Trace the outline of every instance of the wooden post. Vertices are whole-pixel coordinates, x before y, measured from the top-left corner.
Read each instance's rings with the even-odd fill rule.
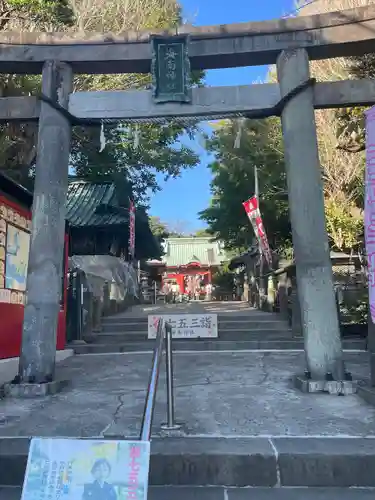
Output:
[[[289,209],[292,228],[298,290],[303,327],[307,367],[314,380],[324,380],[327,373],[331,372],[336,380],[343,380],[344,370],[341,342],[333,284],[332,269],[325,220],[322,178],[318,149],[313,102],[313,89],[309,88],[294,97],[285,107],[281,115],[285,152],[289,200]],[[306,49],[296,49],[280,53],[277,62],[277,70],[281,96],[285,96],[296,87],[310,78],[309,61]]]
[[[40,383],[54,380],[58,315],[60,307],[61,281],[64,245],[65,217],[65,206],[68,183],[68,171],[71,136],[71,125],[63,115],[48,104],[42,101],[39,123],[38,144],[32,215],[32,225],[27,282],[27,302],[25,308],[19,374],[22,383]],[[72,72],[69,65],[53,61],[45,61],[42,74],[42,92],[52,100],[67,108],[69,96],[72,88]]]

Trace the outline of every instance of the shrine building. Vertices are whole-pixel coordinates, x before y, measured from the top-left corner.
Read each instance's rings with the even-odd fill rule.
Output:
[[[170,237],[165,240],[163,245],[164,255],[160,261],[153,260],[148,262],[149,267],[157,268],[163,278],[163,282],[168,281],[174,281],[178,283],[181,293],[187,293],[187,286],[189,280],[199,277],[202,287],[203,295],[205,285],[212,282],[212,276],[218,269],[225,259],[225,255],[223,245],[221,242],[212,241],[211,237]]]

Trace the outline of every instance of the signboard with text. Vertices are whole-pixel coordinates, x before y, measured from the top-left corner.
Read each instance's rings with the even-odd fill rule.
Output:
[[[28,263],[31,225],[31,220],[19,211],[7,205],[6,200],[0,199],[0,302],[4,302],[12,304],[24,305],[26,300],[26,286]]]
[[[147,500],[150,447],[150,442],[134,441],[110,441],[71,439],[33,438],[31,441],[21,500],[96,500],[104,498],[108,500]]]
[[[161,318],[172,326],[172,338],[218,338],[218,329],[217,314],[182,314],[180,315],[152,315],[148,316],[148,338],[151,339],[156,338],[157,328],[159,319]]]
[[[190,63],[188,55],[188,37],[185,35],[174,37],[166,37],[154,36],[151,38],[152,48],[152,60],[151,69],[153,89],[153,98],[156,103],[177,102],[182,102],[187,103],[191,102],[190,91]]]

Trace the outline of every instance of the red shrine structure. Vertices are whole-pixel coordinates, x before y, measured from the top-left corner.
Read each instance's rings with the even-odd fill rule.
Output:
[[[31,209],[33,197],[31,193],[5,175],[0,172],[0,318],[0,359],[16,357],[20,355],[25,299],[26,301],[26,285],[31,225]],[[66,277],[68,258],[68,237],[66,233],[65,240],[63,270],[64,270],[61,283],[61,293],[60,310],[58,322],[57,343],[57,349],[62,351],[65,347],[66,331]]]
[[[163,246],[164,255],[160,261],[148,261],[148,266],[157,268],[158,272],[162,277],[162,282],[175,282],[179,285],[180,293],[188,293],[190,288],[195,288],[199,282],[201,296],[206,294],[205,286],[212,282],[212,276],[217,270],[225,259],[223,245],[219,242],[212,241],[210,237],[170,237],[165,240]]]

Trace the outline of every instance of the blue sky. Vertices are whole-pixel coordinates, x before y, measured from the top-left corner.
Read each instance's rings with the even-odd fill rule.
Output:
[[[166,182],[161,180],[162,191],[152,196],[150,214],[157,216],[173,226],[177,225],[187,231],[193,231],[202,227],[202,222],[198,220],[197,213],[209,205],[210,196],[209,185],[211,178],[207,165],[211,160],[198,140],[190,144],[200,154],[200,164],[193,170],[184,171],[179,179],[171,179]],[[295,6],[295,0],[181,0],[184,11],[184,16],[190,24],[199,25],[222,24],[251,21],[258,21],[281,17],[292,12]],[[210,86],[217,86],[249,84],[265,77],[267,71],[267,67],[252,67],[250,68],[239,68],[211,70],[206,73],[206,84]]]

